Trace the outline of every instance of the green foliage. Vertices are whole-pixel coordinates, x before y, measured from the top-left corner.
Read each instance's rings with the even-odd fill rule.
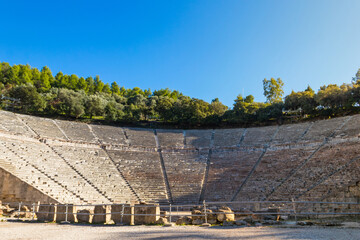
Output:
[[[58,90],[58,94],[56,99],[57,101],[56,108],[61,114],[65,114],[66,116],[78,118],[84,115],[85,111],[84,102],[85,97],[85,93],[83,92],[76,92],[70,89],[65,89],[63,88]]]
[[[266,77],[263,81],[264,96],[267,98],[267,102],[271,104],[274,103],[280,102],[282,101],[282,97],[284,93],[282,88],[283,88],[284,83],[283,82],[279,77],[276,81],[273,77],[269,80],[266,79]]]
[[[296,92],[292,91],[289,95],[285,97],[285,108],[289,110],[298,110],[303,114],[309,114],[313,113],[317,105],[315,99],[315,94],[313,90],[309,87],[304,91],[300,92]]]
[[[37,92],[35,87],[31,84],[27,84],[25,85],[20,85],[13,88],[9,91],[9,93],[10,97],[15,98],[20,100],[22,104],[21,103],[20,110],[21,110],[25,112],[40,112],[44,110],[46,106],[46,103],[39,93]]]
[[[105,106],[107,105],[107,101],[99,95],[95,94],[97,95],[91,95],[86,98],[85,106],[86,108],[86,113],[90,118],[90,119],[94,116],[100,116],[104,115],[105,111]]]
[[[119,86],[115,81],[111,85],[103,83],[99,76],[83,78],[73,74],[69,75],[58,72],[54,77],[50,69],[45,66],[40,71],[36,68],[32,68],[28,65],[15,65],[11,66],[3,61],[0,65],[0,92],[3,96],[19,99],[20,103],[15,100],[7,99],[6,104],[2,103],[3,107],[27,113],[32,113],[48,115],[60,115],[75,118],[106,119],[106,121],[115,122],[137,123],[145,121],[150,122],[154,121],[188,127],[230,125],[249,125],[264,124],[285,119],[293,114],[304,117],[331,116],[359,112],[360,102],[360,70],[356,73],[357,78],[350,84],[322,86],[316,94],[309,86],[305,91],[296,92],[292,91],[282,102],[284,84],[280,78],[263,81],[264,93],[267,99],[266,103],[256,102],[253,96],[249,95],[245,97],[238,95],[234,102],[232,110],[222,104],[218,98],[213,99],[210,103],[200,99],[184,96],[181,92],[167,88],[153,91],[149,89],[143,90],[137,87],[129,89]]]

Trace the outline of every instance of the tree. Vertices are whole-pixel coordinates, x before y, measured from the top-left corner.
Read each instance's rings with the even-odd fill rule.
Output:
[[[124,111],[123,113],[124,106],[121,104],[114,101],[110,101],[112,102],[108,102],[104,110],[105,114],[105,119],[112,121],[116,121],[120,119],[124,116]]]
[[[63,89],[59,89],[57,99],[57,109],[61,111],[61,113],[65,113],[66,116],[69,116],[78,118],[84,115],[85,111],[84,103],[85,97],[85,96],[84,92],[76,92],[72,90],[61,88]]]
[[[48,92],[51,87],[51,85],[54,81],[54,79],[50,70],[47,66],[44,66],[41,71],[40,75],[40,79],[36,82],[34,83],[37,88],[39,92]]]
[[[116,95],[120,95],[120,89],[117,83],[115,82],[114,81],[111,85],[111,89],[110,87],[112,93]]]
[[[312,90],[310,86],[308,86],[306,90],[301,92],[296,92],[292,91],[289,95],[285,97],[285,106],[284,104],[285,109],[290,110],[298,110],[301,114],[301,115],[313,113],[317,105],[315,99],[315,94],[313,90]]]
[[[32,83],[33,83],[32,78],[32,73],[31,69],[29,65],[20,65],[19,64],[20,68],[18,75],[19,81],[21,84]]]
[[[109,83],[105,84],[102,90],[103,93],[109,94],[113,93],[111,91],[110,85],[108,84]]]
[[[282,101],[282,97],[284,93],[283,89],[282,89],[284,84],[282,80],[279,77],[276,81],[273,77],[269,80],[266,79],[266,77],[263,81],[264,96],[267,98],[267,102],[271,104],[274,103],[280,102]]]
[[[15,87],[10,90],[9,94],[11,97],[19,99],[21,103],[20,108],[25,112],[39,112],[44,110],[46,106],[46,103],[40,94],[37,92],[35,87],[31,84],[25,84],[27,85],[23,85],[17,86]]]
[[[87,93],[90,94],[94,94],[95,92],[95,86],[94,79],[91,77],[86,78],[85,80],[87,84]]]
[[[91,118],[94,116],[102,116],[104,113],[105,107],[107,103],[108,102],[99,95],[91,95],[87,97],[85,105],[86,107],[86,114]]]
[[[216,99],[213,99],[210,105],[210,109],[212,113],[212,115],[222,116],[228,109],[228,107],[224,105],[220,102],[218,98],[214,98]]]
[[[88,90],[88,86],[85,79],[82,77],[80,77],[77,82],[76,90],[82,90],[86,92],[87,94]]]
[[[104,83],[101,81],[99,76],[97,75],[94,80],[95,93],[98,93],[102,92],[102,91],[104,87]]]

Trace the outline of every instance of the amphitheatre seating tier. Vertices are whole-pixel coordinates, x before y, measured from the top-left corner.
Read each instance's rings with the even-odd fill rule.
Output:
[[[0,138],[0,167],[12,174],[24,182],[30,185],[44,193],[50,197],[60,202],[65,203],[76,203],[80,204],[85,202],[80,199],[70,192],[65,188],[60,185],[48,176],[42,173],[25,159],[21,157],[9,150],[6,146],[9,144],[13,144],[6,139]],[[21,193],[18,195],[21,196]],[[5,141],[7,142],[5,145]]]
[[[312,124],[312,122],[304,122],[306,123],[291,124],[283,125],[280,127],[278,132],[274,138],[273,141],[274,144],[281,144],[292,143],[296,142],[301,139],[302,136],[306,134],[306,133],[310,128]]]
[[[276,131],[278,128],[278,126],[268,126],[266,127],[248,128],[246,133],[244,139],[241,144],[242,146],[261,147],[262,147],[270,143],[272,139],[276,133]]]
[[[19,178],[27,182],[29,182],[25,179],[32,179],[31,174],[35,176],[39,179],[32,180],[32,185],[39,186],[38,189],[44,192],[51,192],[50,196],[62,202],[75,202],[79,203],[84,202],[90,202],[84,197],[89,197],[90,193],[93,201],[99,197],[96,193],[91,194],[91,190],[87,191],[88,188],[87,183],[78,178],[77,174],[70,169],[57,157],[51,154],[51,150],[43,146],[40,143],[32,142],[33,143],[7,139],[2,141],[3,145],[7,148],[7,153],[9,153],[9,160],[17,163],[18,170],[26,170],[23,172],[17,172]],[[73,196],[66,192],[68,191],[73,194]],[[46,184],[49,184],[47,188]]]
[[[359,157],[350,162],[346,165],[340,170],[335,173],[317,184],[309,191],[302,195],[299,199],[302,200],[310,200],[333,201],[346,201],[355,202],[359,201],[360,195],[360,187],[356,186],[359,182],[360,156]],[[351,186],[357,187],[354,192]]]
[[[127,137],[131,146],[151,147],[156,147],[155,139],[155,135],[153,130],[151,129],[130,128],[129,128],[125,128],[124,130]]]
[[[66,136],[69,140],[85,142],[92,143],[97,142],[97,140],[91,132],[90,129],[87,124],[83,123],[67,121],[57,120],[55,120],[60,129],[64,132]]]
[[[92,129],[95,136],[97,136],[100,141],[101,142],[107,144],[122,145],[126,145],[128,144],[123,129],[119,127],[108,126],[104,125],[89,125]]]
[[[360,114],[350,117],[352,118],[345,124],[345,125],[338,133],[336,136],[338,138],[359,138],[360,140],[360,126],[359,128],[360,120]]]
[[[32,164],[52,178],[62,184],[66,186],[68,190],[80,196],[88,202],[98,202],[109,203],[109,201],[101,195],[83,179],[79,175],[79,174],[61,159],[51,148],[46,145],[42,143],[30,142],[25,141],[11,140],[7,139],[5,144],[14,152],[15,152],[21,157],[28,160]]]
[[[348,117],[338,117],[340,118],[335,118],[326,120],[318,121],[314,122],[314,123],[308,131],[303,137],[301,140],[306,141],[322,141],[327,138],[331,136],[337,128],[341,127],[342,124],[346,121]]]
[[[109,154],[116,164],[118,168],[122,173],[124,177],[132,188],[137,194],[141,201],[146,201],[167,202],[169,201],[163,175],[160,161],[160,157],[158,152],[145,151],[144,152],[136,151],[108,150]]]
[[[239,145],[245,130],[246,129],[240,128],[235,128],[233,129],[217,129],[215,130],[214,139],[214,147],[217,148],[235,147]]]
[[[292,177],[288,179],[288,181],[276,191],[280,193],[281,199],[285,198],[284,194],[287,192],[289,196],[296,198],[300,195],[305,192],[313,185],[325,178],[333,172],[345,165],[349,161],[360,154],[360,151],[358,143],[354,144],[354,143],[349,142],[347,143],[340,143],[335,145],[327,144],[319,149]],[[321,197],[321,193],[320,195],[316,197]]]
[[[44,118],[32,116],[22,115],[18,115],[33,131],[41,137],[58,139],[67,140],[66,136],[64,135],[53,120],[51,119]]]
[[[306,160],[315,149],[315,147],[303,149],[296,149],[274,150],[276,151],[268,150],[263,157],[253,173],[244,186],[242,190],[238,195],[235,201],[243,201],[252,200],[256,201],[265,200],[266,198],[271,192],[274,189],[284,180],[291,174],[293,170]],[[292,196],[288,196],[285,193],[284,198],[288,199]]]
[[[57,146],[53,146],[56,152],[60,154],[63,157],[79,172],[95,186],[99,189],[109,198],[116,203],[125,203],[135,199],[116,167],[106,154],[103,149],[97,148],[87,148],[79,146],[74,147],[72,146],[61,145]]]
[[[186,130],[186,134],[185,132],[186,138],[186,148],[196,148],[198,149],[203,148],[210,148],[211,138],[213,130]]]
[[[21,122],[14,113],[9,112],[5,111],[0,111],[0,131],[8,132],[8,133],[30,137],[34,137],[35,136],[26,125]]]
[[[254,151],[250,150],[248,151],[214,151],[211,156],[211,159],[208,176],[208,180],[206,184],[205,199],[211,201],[230,201],[250,172],[254,165],[261,155],[261,151]]]
[[[159,143],[161,147],[170,148],[184,148],[184,135],[183,130],[173,130],[159,129],[158,131],[157,129],[157,134],[159,141]]]
[[[208,154],[201,154],[197,152],[189,153],[164,153],[163,151],[162,155],[164,160],[166,170],[171,192],[173,202],[177,204],[189,203],[196,204],[199,202],[201,189],[206,167],[207,158]]]
[[[208,201],[289,200],[293,198],[300,200],[322,200],[351,201],[360,200],[359,179],[360,159],[360,115],[288,125],[253,128],[192,130],[178,130],[127,128],[95,125],[48,119],[0,111],[0,167],[54,199],[62,203],[123,203],[134,199],[149,202],[197,203],[201,199]]]

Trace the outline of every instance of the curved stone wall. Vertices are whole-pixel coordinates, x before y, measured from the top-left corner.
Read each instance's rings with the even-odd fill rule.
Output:
[[[0,167],[41,192],[62,203],[125,203],[133,200],[166,203],[197,203],[202,200],[213,201],[284,200],[320,200],[359,201],[360,144],[360,115],[348,116],[326,120],[288,125],[249,128],[192,130],[145,129],[105,126],[42,118],[0,111]]]

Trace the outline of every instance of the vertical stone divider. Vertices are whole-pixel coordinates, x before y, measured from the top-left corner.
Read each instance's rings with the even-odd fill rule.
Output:
[[[57,127],[67,140],[71,140],[70,139],[62,129],[57,123],[55,120],[52,120],[56,127]]]
[[[240,193],[247,182],[252,175],[254,171],[255,171],[257,167],[260,163],[263,157],[266,153],[268,148],[270,147],[271,143],[276,136],[279,131],[280,127],[280,125],[279,124],[275,132],[267,144],[265,144],[262,152],[260,156],[247,176],[233,196],[231,200],[231,201],[235,201],[236,198],[239,193]]]
[[[121,128],[123,132],[123,136],[124,134],[126,144],[129,146],[131,145],[129,138],[124,128]]]
[[[237,143],[237,147],[240,147],[245,137],[247,132],[247,128],[245,128],[241,136],[238,145]]]
[[[16,114],[14,112],[14,114],[20,123],[21,122],[28,130],[29,128],[29,131],[33,133],[37,138],[40,138],[40,135],[36,132],[22,119]]]
[[[185,149],[187,144],[186,141],[186,130],[183,130],[183,143]]]
[[[268,200],[271,195],[281,186],[288,180],[297,173],[297,171],[303,167],[306,163],[310,161],[313,156],[324,146],[333,138],[337,131],[338,131],[343,128],[343,127],[352,117],[353,116],[349,116],[349,117],[345,119],[343,123],[337,128],[327,137],[325,137],[322,143],[305,159],[302,164],[301,164],[291,171],[291,172],[288,177],[284,178],[266,197],[264,200]]]
[[[160,161],[161,167],[161,171],[162,173],[165,186],[166,194],[167,197],[169,202],[172,203],[173,203],[173,201],[170,186],[168,179],[165,165],[164,160],[162,155],[162,151],[157,134],[157,132],[155,128],[154,131],[153,129],[156,145],[157,151],[159,154]]]
[[[205,171],[204,174],[201,184],[201,188],[199,200],[199,203],[201,203],[204,199],[208,177],[210,166],[211,159],[214,143],[215,129],[213,129],[211,135],[209,149],[208,154]]]
[[[313,126],[315,122],[312,122],[301,135],[295,142],[297,143],[298,142],[305,136],[312,127]]]

